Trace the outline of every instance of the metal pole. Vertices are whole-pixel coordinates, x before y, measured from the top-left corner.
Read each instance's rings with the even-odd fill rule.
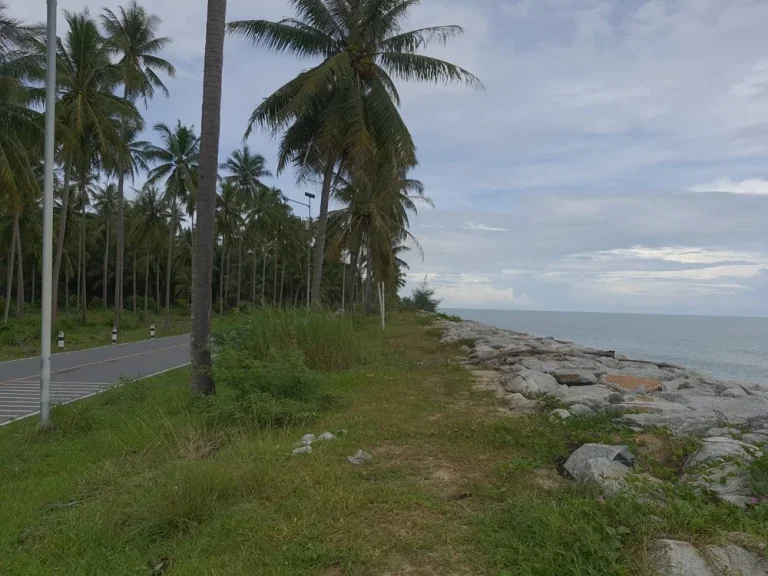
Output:
[[[41,356],[40,391],[40,425],[45,426],[50,423],[50,369],[52,325],[52,271],[53,209],[54,199],[53,194],[55,122],[56,82],[56,57],[57,39],[56,30],[57,4],[56,0],[47,0],[47,62],[44,163],[43,257],[42,278]]]
[[[307,308],[310,309],[311,277],[311,225],[312,221],[311,214],[311,197],[308,197],[308,223],[307,227],[308,233],[308,251],[307,274]]]

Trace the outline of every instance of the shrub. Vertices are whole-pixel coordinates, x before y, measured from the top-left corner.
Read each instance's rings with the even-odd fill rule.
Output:
[[[103,298],[98,296],[94,296],[93,298],[92,296],[89,306],[91,308],[104,308],[105,304],[104,305],[104,300]]]
[[[424,280],[415,287],[411,296],[402,299],[402,305],[407,309],[412,309],[430,312],[436,312],[437,308],[442,300],[435,298],[435,289],[430,287],[426,275]]]
[[[214,334],[215,345],[222,350],[229,349],[244,353],[249,357],[256,360],[264,360],[270,357],[273,353],[288,350],[296,350],[303,356],[306,366],[315,370],[339,370],[351,367],[359,363],[362,356],[362,351],[356,334],[354,317],[339,317],[326,313],[307,313],[306,311],[264,309],[252,314],[247,325],[221,330]]]

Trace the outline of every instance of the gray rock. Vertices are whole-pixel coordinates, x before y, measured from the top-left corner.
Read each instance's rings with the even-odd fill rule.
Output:
[[[482,345],[477,345],[471,355],[472,358],[479,360],[486,360],[498,354],[498,351],[488,346]]]
[[[738,546],[732,545],[723,547],[709,546],[705,547],[705,551],[711,563],[720,574],[725,574],[737,576],[764,576],[768,575],[768,561],[761,557]]]
[[[302,436],[302,438],[296,444],[296,445],[307,446],[311,445],[315,440],[315,435],[313,434],[306,434]]]
[[[660,576],[715,576],[701,552],[692,545],[686,542],[662,539],[654,541],[650,547],[649,564],[651,569]]]
[[[555,409],[549,414],[554,418],[564,420],[570,417],[571,415],[568,410],[562,409]]]
[[[748,395],[746,391],[740,387],[736,387],[732,388],[729,388],[720,393],[720,397],[735,398],[740,398],[744,397]]]
[[[614,393],[607,387],[600,385],[594,386],[574,387],[562,386],[553,394],[558,398],[562,400],[566,405],[583,404],[588,406],[595,410],[599,410],[604,407],[609,405],[609,397]]]
[[[573,404],[575,405],[569,406],[568,410],[573,416],[588,417],[595,416],[596,412],[587,406],[583,404]]]
[[[728,437],[712,437],[704,439],[702,445],[689,459],[685,466],[686,469],[690,469],[705,463],[720,459],[736,459],[748,462],[761,453],[758,448],[741,441]]]
[[[570,386],[585,386],[596,385],[598,382],[598,376],[593,372],[582,370],[559,369],[554,373],[554,377],[559,384]]]
[[[523,368],[516,373],[503,378],[503,386],[507,391],[515,393],[520,393],[527,397],[534,397],[557,392],[559,386],[554,378],[547,374]]]
[[[331,441],[336,439],[336,436],[330,432],[329,431],[325,431],[317,437],[317,440],[322,441]]]
[[[768,433],[762,432],[755,432],[742,435],[740,439],[749,444],[756,446],[760,446],[768,444]]]
[[[634,464],[635,458],[626,446],[611,446],[599,444],[585,444],[571,454],[564,467],[567,472],[577,481],[596,484],[600,486],[606,495],[614,495],[626,486],[626,476]]]
[[[507,403],[510,410],[517,413],[531,413],[536,411],[539,407],[539,402],[535,400],[531,400],[519,393],[513,393],[505,396]]]
[[[366,461],[370,460],[374,457],[361,449],[357,449],[359,450],[352,456],[347,457],[347,461],[355,465],[361,465]]]
[[[739,432],[737,429],[731,428],[724,428],[718,427],[716,428],[712,428],[706,431],[703,435],[705,438],[720,437],[731,437]]]
[[[312,446],[310,445],[306,445],[295,449],[292,452],[293,455],[307,454],[311,454],[312,452]]]
[[[720,501],[743,508],[753,500],[753,494],[748,465],[744,463],[719,462],[692,476],[683,475],[682,479],[713,494]]]

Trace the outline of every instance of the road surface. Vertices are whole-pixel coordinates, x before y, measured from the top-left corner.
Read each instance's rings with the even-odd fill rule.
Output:
[[[121,378],[135,379],[149,376],[189,363],[189,335],[182,335],[71,352],[54,354],[51,359],[51,405],[69,402],[100,392],[113,385]],[[0,426],[16,419],[36,414],[39,409],[40,387],[39,379],[40,367],[40,357],[0,362]]]

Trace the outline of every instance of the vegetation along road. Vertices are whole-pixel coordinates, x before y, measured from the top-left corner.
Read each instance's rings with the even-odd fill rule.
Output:
[[[100,392],[124,378],[133,379],[154,375],[172,368],[189,364],[189,335],[183,335],[58,354],[52,357],[51,397],[52,403],[65,403]],[[0,426],[16,419],[37,413],[39,406],[39,374],[40,358],[36,357],[0,363]]]

